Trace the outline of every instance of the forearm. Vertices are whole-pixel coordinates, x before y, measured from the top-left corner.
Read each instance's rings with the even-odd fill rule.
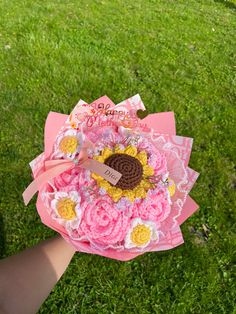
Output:
[[[0,261],[0,312],[12,314],[21,314],[36,313],[40,306],[49,294],[52,289],[66,269],[75,252],[74,248],[65,241],[62,237],[58,236],[58,237],[44,241],[39,244],[16,255],[7,258]]]

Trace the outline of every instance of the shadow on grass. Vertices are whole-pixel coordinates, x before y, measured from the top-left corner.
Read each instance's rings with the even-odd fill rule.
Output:
[[[3,258],[5,250],[5,238],[4,227],[3,218],[1,214],[0,215],[0,258]]]
[[[219,3],[225,4],[224,5],[224,6],[233,10],[236,10],[236,4],[230,1],[220,0],[214,0],[214,2]]]

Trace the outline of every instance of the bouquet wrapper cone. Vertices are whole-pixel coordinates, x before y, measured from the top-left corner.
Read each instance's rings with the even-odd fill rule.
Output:
[[[46,120],[44,134],[44,153],[37,157],[42,161],[46,160],[50,154],[57,135],[63,125],[68,118],[68,115],[55,112],[50,112]],[[39,190],[36,206],[42,222],[49,227],[61,234],[61,235],[68,243],[74,244],[77,250],[85,253],[98,254],[96,250],[90,247],[85,243],[79,243],[77,241],[75,245],[73,239],[70,240],[63,226],[58,224],[51,218],[46,209],[40,195],[41,195]],[[176,135],[174,112],[163,112],[161,113],[156,113],[150,114],[145,118],[142,121],[159,133],[162,134]],[[99,252],[100,255],[106,257],[123,261],[128,261],[146,252],[135,253],[129,252],[121,252],[109,249],[108,250]],[[189,195],[184,204],[181,215],[179,216],[177,220],[180,225],[197,210],[199,206],[195,202]],[[184,242],[182,236],[179,226],[177,226],[170,234],[169,239],[162,245],[162,250],[170,249]],[[33,174],[35,178],[39,173],[35,171]]]

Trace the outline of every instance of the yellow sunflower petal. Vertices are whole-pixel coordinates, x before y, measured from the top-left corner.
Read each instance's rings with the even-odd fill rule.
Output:
[[[120,188],[112,187],[111,187],[108,192],[108,193],[112,198],[114,202],[120,201],[119,200],[122,196],[122,190]]]
[[[146,165],[144,166],[143,167],[143,174],[146,176],[150,176],[154,174],[154,170],[151,166],[147,165]]]
[[[117,144],[117,146],[116,144],[114,149],[115,153],[124,153],[124,150],[119,148],[121,147]]]
[[[147,194],[146,190],[145,189],[141,187],[137,187],[135,190],[135,196],[138,198],[145,198]]]
[[[143,166],[147,165],[147,155],[145,151],[142,151],[138,153],[136,157],[141,163]]]
[[[105,161],[109,156],[111,156],[113,153],[112,149],[111,149],[107,147],[103,149],[102,154],[102,155]]]
[[[107,181],[103,179],[103,180],[97,182],[100,187],[103,188],[108,191],[111,187],[111,184]]]
[[[99,155],[100,156],[95,156],[92,158],[102,163],[104,163],[104,157]]]
[[[91,176],[92,178],[98,181],[104,180],[103,177],[102,177],[95,173],[92,173]]]
[[[135,157],[137,154],[137,148],[134,146],[129,145],[129,146],[126,147],[124,151],[124,153],[129,155],[133,157]]]
[[[143,179],[140,183],[139,186],[145,189],[149,189],[153,187],[153,184],[147,180]]]
[[[135,194],[134,190],[123,190],[123,191],[122,195],[126,197],[132,202],[134,202],[135,198]]]

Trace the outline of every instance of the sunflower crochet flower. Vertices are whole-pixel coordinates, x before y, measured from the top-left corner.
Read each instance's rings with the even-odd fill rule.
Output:
[[[149,181],[149,177],[151,177],[154,173],[154,168],[148,164],[148,158],[147,153],[143,150],[139,152],[135,146],[129,145],[122,150],[118,144],[113,149],[109,148],[104,148],[99,156],[94,156],[94,159],[105,164],[109,165],[116,170],[122,173],[122,177],[116,185],[117,186],[113,186],[107,181],[102,177],[93,172],[92,177],[96,180],[98,185],[106,190],[113,200],[115,202],[119,201],[121,197],[127,197],[132,203],[137,198],[145,198],[149,189],[153,188],[154,185]]]

